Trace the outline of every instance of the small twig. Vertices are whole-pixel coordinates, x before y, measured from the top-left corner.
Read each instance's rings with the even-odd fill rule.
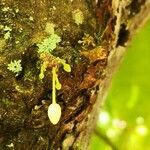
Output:
[[[115,145],[114,144],[107,136],[97,129],[96,128],[94,132],[95,134],[95,135],[101,139],[113,149],[111,150],[118,150],[117,146]]]

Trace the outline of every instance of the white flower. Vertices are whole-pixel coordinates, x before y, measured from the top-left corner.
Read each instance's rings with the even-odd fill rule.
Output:
[[[48,116],[52,124],[54,124],[54,125],[58,123],[60,119],[61,115],[61,109],[60,105],[56,103],[53,103],[49,105],[48,110]]]

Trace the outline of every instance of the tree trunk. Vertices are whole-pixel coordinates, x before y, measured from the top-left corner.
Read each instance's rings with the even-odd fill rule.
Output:
[[[0,3],[0,149],[31,150],[55,150],[60,149],[64,150],[71,149],[79,149],[84,150],[88,149],[89,140],[95,126],[99,109],[107,93],[107,89],[113,74],[117,67],[125,51],[127,45],[136,29],[146,21],[150,15],[150,1],[148,0],[64,0],[1,0]],[[57,103],[61,106],[62,112],[60,120],[55,126],[50,121],[47,114],[48,107],[52,102],[52,76],[51,69],[57,65],[57,75],[62,87],[56,94]],[[64,61],[71,66],[71,72],[67,72],[63,70]]]

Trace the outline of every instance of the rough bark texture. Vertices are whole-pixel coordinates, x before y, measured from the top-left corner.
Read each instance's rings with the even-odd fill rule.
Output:
[[[107,88],[113,73],[115,69],[118,65],[125,51],[126,46],[136,29],[149,18],[150,2],[149,0],[88,0],[25,0],[1,0],[0,3],[0,149],[31,150],[31,149],[38,150],[76,149],[87,150],[90,137],[95,125],[99,108],[107,93]],[[72,69],[71,73],[64,72],[61,65],[59,65],[58,77],[62,85],[61,90],[57,91],[57,102],[61,105],[62,111],[61,119],[57,125],[52,125],[49,120],[47,114],[47,109],[51,101],[51,93],[52,89],[51,80],[51,70],[53,66],[58,65],[54,63],[56,57],[66,60],[70,64]],[[38,51],[38,44],[48,37],[50,37],[51,23],[55,24],[55,31],[62,39],[54,51],[46,55],[46,60],[49,64],[44,74],[44,79],[39,79],[40,69],[45,60]],[[16,74],[8,70],[8,64],[15,60],[21,60],[22,70]],[[50,56],[54,56],[52,60]]]

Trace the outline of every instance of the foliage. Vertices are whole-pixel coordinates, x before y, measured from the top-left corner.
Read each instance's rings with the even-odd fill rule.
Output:
[[[128,50],[128,53],[125,58],[122,64],[118,73],[113,80],[112,86],[110,91],[104,108],[100,115],[97,128],[98,132],[99,132],[105,135],[105,140],[102,135],[100,138],[95,134],[92,139],[90,150],[100,150],[98,149],[106,150],[110,150],[113,148],[108,141],[107,138],[111,140],[114,145],[119,149],[128,150],[134,150],[132,149],[141,150],[149,150],[150,144],[149,142],[150,136],[149,132],[150,128],[149,106],[150,88],[149,75],[150,77],[150,66],[149,68],[150,60],[150,53],[149,49],[150,45],[149,46],[150,41],[149,37],[150,33],[150,22],[145,26],[145,27],[134,39]]]

